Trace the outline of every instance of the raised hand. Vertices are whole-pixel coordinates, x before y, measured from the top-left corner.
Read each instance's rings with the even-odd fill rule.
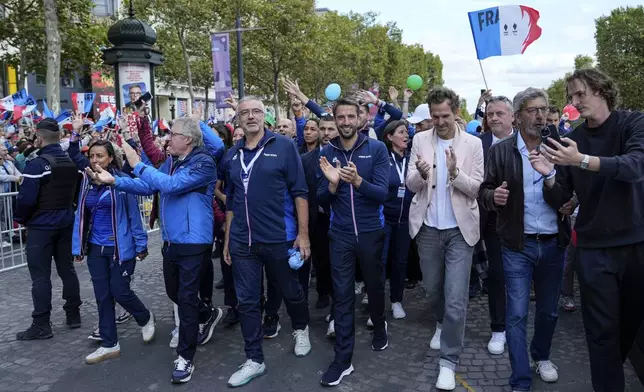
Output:
[[[83,114],[77,111],[73,114],[72,127],[73,131],[76,133],[80,133],[84,124]]]
[[[335,167],[330,164],[324,156],[320,158],[320,168],[323,173],[327,179],[330,183],[337,186],[340,180],[340,163],[336,161],[336,165]]]
[[[427,179],[429,174],[430,169],[430,165],[425,161],[423,159],[420,155],[417,155],[416,167],[419,172],[424,179]]]
[[[546,176],[550,174],[554,168],[554,164],[550,162],[545,158],[543,154],[542,154],[536,150],[532,150],[529,155],[529,159],[533,169],[543,176]],[[546,144],[542,144],[540,148],[544,148],[542,147]]]
[[[93,168],[87,167],[85,170],[88,176],[92,179],[94,183],[100,184],[113,185],[115,181],[114,177],[107,171],[102,169],[98,166],[94,166]]]
[[[507,188],[507,183],[508,182],[504,181],[503,182],[500,186],[495,189],[494,194],[494,201],[495,205],[503,207],[507,204],[507,202],[510,192]]]
[[[231,107],[235,112],[237,109],[238,103],[236,99],[231,92],[230,94],[229,92],[229,97],[225,98],[224,101],[226,103],[231,106]]]
[[[394,86],[390,86],[388,91],[389,97],[391,102],[396,103],[399,95],[398,91]]]
[[[403,95],[404,101],[409,101],[409,100],[413,94],[414,93],[412,89],[406,88],[404,91]]]
[[[451,178],[455,178],[456,177],[458,173],[457,164],[457,158],[453,149],[451,145],[449,148],[445,150],[447,167]]]

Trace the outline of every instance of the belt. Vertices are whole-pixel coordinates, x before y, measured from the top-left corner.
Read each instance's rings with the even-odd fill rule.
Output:
[[[538,242],[542,242],[550,240],[557,238],[558,234],[524,234],[525,239],[532,239],[537,241]]]

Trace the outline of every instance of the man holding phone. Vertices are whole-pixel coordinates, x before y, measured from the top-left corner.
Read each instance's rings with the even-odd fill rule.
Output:
[[[502,256],[507,294],[506,335],[512,370],[509,383],[514,391],[530,391],[532,379],[527,347],[527,326],[531,284],[534,278],[536,300],[535,331],[530,349],[532,359],[536,365],[536,371],[545,382],[555,382],[558,378],[557,369],[550,360],[550,349],[558,315],[558,303],[563,271],[564,251],[570,240],[570,228],[568,222],[558,210],[561,205],[556,205],[545,198],[543,182],[555,178],[556,170],[544,171],[549,164],[536,148],[543,142],[541,132],[545,125],[548,112],[548,95],[543,89],[529,88],[515,95],[513,107],[519,131],[491,146],[487,159],[485,179],[480,189],[479,200],[484,209],[497,213],[497,232],[502,245]]]

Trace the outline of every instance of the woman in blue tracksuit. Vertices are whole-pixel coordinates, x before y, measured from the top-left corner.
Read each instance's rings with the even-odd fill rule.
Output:
[[[383,270],[385,274],[390,248],[392,252],[390,283],[390,297],[394,318],[399,319],[404,318],[406,315],[402,306],[403,294],[407,272],[407,263],[409,248],[411,243],[408,220],[410,204],[414,194],[406,188],[405,183],[409,161],[408,146],[409,142],[408,123],[404,119],[389,123],[386,127],[383,134],[383,140],[388,150],[390,163],[388,195],[383,208],[385,223],[384,229],[385,235],[382,258],[384,266]]]
[[[76,211],[72,244],[72,253],[79,262],[86,256],[88,268],[92,279],[99,315],[99,333],[102,341],[100,348],[86,357],[86,363],[93,364],[121,355],[116,328],[115,302],[119,303],[123,308],[131,314],[142,329],[143,341],[147,343],[153,340],[155,332],[155,318],[130,288],[131,277],[135,268],[136,258],[143,259],[147,256],[147,234],[143,228],[137,199],[134,195],[116,191],[113,187],[93,184],[84,172],[80,188],[78,206]],[[91,165],[98,166],[113,173],[117,176],[127,176],[122,171],[111,142],[103,140],[95,141],[89,148],[89,160],[80,153],[78,137],[75,133],[72,138],[68,152],[71,158],[81,171]]]

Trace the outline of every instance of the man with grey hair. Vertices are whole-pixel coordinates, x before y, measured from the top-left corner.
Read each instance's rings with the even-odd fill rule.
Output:
[[[561,285],[564,259],[564,250],[570,240],[570,228],[568,220],[557,211],[560,206],[548,204],[543,195],[544,191],[543,181],[554,178],[556,170],[543,174],[547,161],[537,152],[541,141],[541,130],[545,127],[548,110],[548,96],[544,90],[529,88],[515,95],[513,106],[519,131],[511,137],[507,137],[491,147],[487,159],[485,179],[480,190],[479,201],[486,210],[497,214],[496,229],[502,245],[502,256],[507,294],[506,335],[512,370],[509,383],[513,391],[530,391],[532,378],[527,348],[527,325],[531,283],[534,279],[536,298],[535,330],[530,349],[531,356],[536,365],[536,371],[545,382],[555,382],[558,378],[557,368],[550,360],[551,343],[558,317],[558,302]]]
[[[496,230],[496,212],[488,212],[482,209],[481,214],[481,232],[488,258],[489,265],[486,282],[487,283],[490,324],[492,335],[487,347],[489,352],[494,355],[501,355],[505,351],[506,337],[505,331],[506,311],[506,298],[503,265],[501,254],[501,243]],[[512,102],[506,96],[492,96],[486,101],[485,116],[488,131],[480,135],[483,149],[485,167],[487,165],[489,151],[492,145],[496,144],[513,133],[513,123],[515,119]]]
[[[180,322],[177,355],[171,381],[175,383],[184,383],[190,381],[194,368],[193,361],[197,346],[209,340],[215,326],[224,314],[221,310],[209,308],[198,296],[200,278],[204,263],[209,262],[212,248],[214,215],[212,205],[216,175],[215,158],[223,147],[223,142],[214,132],[206,135],[206,148],[198,119],[192,118],[181,118],[174,121],[167,150],[170,155],[159,169],[143,164],[134,149],[126,143],[122,143],[124,152],[136,178],[115,177],[97,167],[91,169],[89,174],[95,181],[114,186],[117,190],[140,195],[149,195],[159,191],[160,199],[161,232],[164,242],[162,250],[164,279],[168,296],[178,306]]]

